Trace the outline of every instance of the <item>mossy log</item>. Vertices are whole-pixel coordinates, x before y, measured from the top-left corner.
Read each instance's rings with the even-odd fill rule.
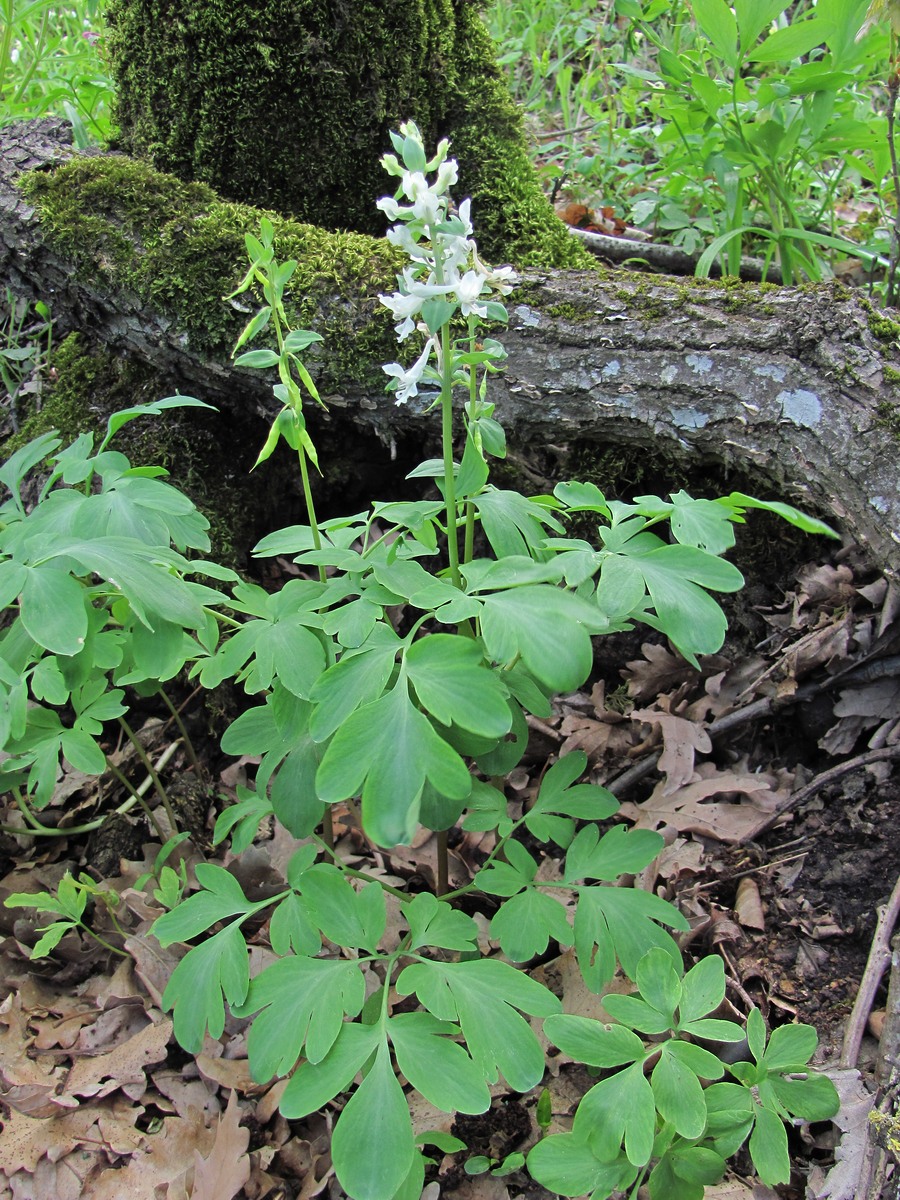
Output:
[[[508,371],[492,385],[499,413],[513,444],[525,449],[583,442],[661,449],[694,465],[724,464],[760,494],[780,496],[832,518],[847,535],[869,547],[875,561],[894,575],[900,573],[900,324],[837,284],[793,289],[596,270],[526,272],[509,305]],[[230,348],[248,313],[224,300],[244,271],[243,232],[257,228],[261,210],[223,201],[206,184],[186,184],[119,155],[75,155],[63,127],[46,121],[5,129],[0,136],[0,284],[49,303],[59,327],[86,330],[109,347],[159,367],[177,387],[229,410],[254,408],[268,418],[274,411],[269,380],[230,365]],[[398,261],[385,241],[359,234],[331,233],[270,214],[276,225],[278,254],[300,259],[291,300],[298,321],[326,338],[309,364],[330,407],[319,431],[363,429],[383,440],[426,439],[435,424],[425,397],[399,408],[385,392],[381,364],[399,356],[388,313],[377,301],[378,292],[391,288]]]

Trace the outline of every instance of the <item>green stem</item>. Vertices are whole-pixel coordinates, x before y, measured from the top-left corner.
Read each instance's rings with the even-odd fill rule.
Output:
[[[454,585],[461,590],[461,579],[459,569],[456,490],[453,454],[453,421],[452,398],[452,352],[449,325],[444,325],[441,331],[442,357],[442,385],[441,389],[442,437],[448,551],[451,579]]]
[[[895,195],[896,207],[894,223],[892,227],[891,248],[886,294],[886,303],[890,306],[895,305],[897,293],[896,279],[900,254],[900,177],[895,142],[895,120],[896,106],[900,84],[900,63],[898,63],[898,37],[892,30],[890,44],[891,49],[888,84],[888,102],[886,114],[887,124],[887,137],[890,156],[892,182]]]
[[[202,779],[204,774],[204,770],[182,719],[179,711],[175,706],[164,688],[160,685],[158,692],[169,712],[178,730],[189,759],[198,777]]]
[[[318,552],[323,547],[313,499],[307,462],[307,456],[304,446],[299,446],[298,455],[304,497],[313,540],[314,547]],[[318,570],[319,578],[322,583],[326,583],[326,573],[324,564],[320,564]]]
[[[449,857],[448,830],[437,831],[437,879],[436,894],[440,897],[445,896],[449,890]]]
[[[325,847],[329,854],[335,857],[335,841],[333,815],[331,804],[326,806],[322,822],[322,839]]]
[[[134,748],[151,779],[169,820],[172,834],[177,834],[179,830],[178,822],[168,794],[154,766],[142,744],[126,720],[120,716],[118,721],[126,736]]]
[[[166,835],[153,812],[140,793],[117,767],[107,758],[107,767],[120,784],[128,790],[131,798],[121,806],[114,811],[119,815],[123,815],[136,805],[140,807],[158,835],[160,841],[164,844],[167,840]]]
[[[410,894],[387,884],[366,873],[350,867],[338,856],[334,849],[328,846],[323,839],[313,834],[314,839],[319,842],[322,847],[338,868],[346,875],[367,882],[376,882],[387,892],[407,904],[413,898]]]
[[[91,929],[88,925],[78,922],[78,927],[81,929],[106,949],[112,953],[126,958],[130,957],[126,951],[115,947]]]

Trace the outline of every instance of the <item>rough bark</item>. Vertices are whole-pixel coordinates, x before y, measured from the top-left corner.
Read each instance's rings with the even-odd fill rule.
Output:
[[[661,447],[692,462],[726,463],[758,483],[758,492],[777,495],[832,517],[845,533],[868,547],[875,561],[895,575],[900,571],[900,491],[898,487],[900,436],[898,326],[857,296],[836,285],[783,289],[607,272],[545,272],[525,274],[510,302],[510,326],[503,339],[509,354],[508,372],[492,384],[498,414],[513,442],[523,446],[579,440]],[[20,173],[71,158],[63,129],[42,121],[29,128],[11,127],[0,136],[0,280],[21,294],[49,301],[60,324],[88,330],[107,344],[167,370],[184,389],[224,406],[251,399],[262,413],[273,403],[266,383],[230,366],[226,345],[205,347],[163,303],[155,307],[95,276],[45,240],[34,206],[23,200],[15,182]],[[358,365],[342,385],[324,359],[319,374],[328,379],[329,425],[349,422],[386,440],[423,430],[428,397],[400,408],[385,394],[378,360]],[[365,335],[387,318],[370,297],[385,286],[383,274],[366,296],[333,297],[321,305],[340,303],[365,345],[379,344]],[[254,228],[253,210],[241,210]]]

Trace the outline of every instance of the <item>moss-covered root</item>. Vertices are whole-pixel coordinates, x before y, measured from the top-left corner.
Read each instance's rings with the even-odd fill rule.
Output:
[[[472,195],[477,235],[486,258],[530,265],[591,267],[592,261],[553,214],[527,157],[521,120],[494,60],[494,49],[472,0],[243,0],[109,0],[109,58],[117,86],[116,118],[122,147],[184,180],[205,181],[227,198],[279,210],[314,225],[381,235],[385,225],[373,202],[390,189],[378,159],[389,146],[388,132],[406,118],[415,118],[430,142],[449,136],[462,167],[459,195]]]

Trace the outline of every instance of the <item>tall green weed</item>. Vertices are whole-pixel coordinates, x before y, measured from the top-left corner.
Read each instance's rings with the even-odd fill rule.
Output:
[[[568,5],[551,1],[513,4],[497,0],[486,14],[519,100],[531,111],[539,161],[547,175],[563,178],[577,199],[611,204],[633,224],[692,253],[714,246],[700,271],[720,256],[726,270],[736,274],[741,254],[754,251],[778,262],[785,282],[828,277],[837,259],[858,254],[870,265],[889,255],[888,208],[893,202],[886,122],[877,107],[888,57],[888,32],[876,24],[858,41],[869,0],[818,0],[814,3],[707,0],[618,0],[610,6]],[[864,217],[848,236],[837,214],[849,205]]]
[[[15,120],[29,119],[49,114],[62,115],[72,122],[77,147],[106,140],[109,132],[108,105],[113,91],[101,56],[104,30],[101,0],[79,0],[60,6],[49,0],[0,0],[0,126]]]

